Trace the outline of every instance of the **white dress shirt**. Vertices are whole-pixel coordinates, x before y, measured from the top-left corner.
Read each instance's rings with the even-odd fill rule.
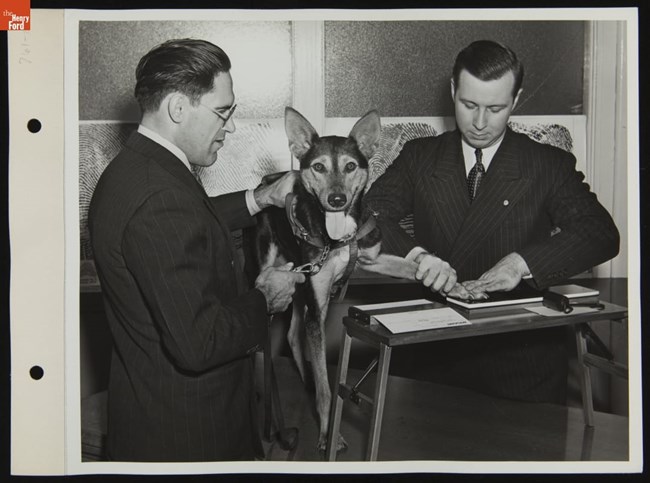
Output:
[[[505,133],[492,145],[486,148],[481,148],[482,152],[482,163],[485,169],[485,172],[487,172],[492,160],[504,137]],[[462,147],[466,171],[466,175],[470,175],[468,174],[476,162],[475,148],[466,143],[464,139],[462,141]]]

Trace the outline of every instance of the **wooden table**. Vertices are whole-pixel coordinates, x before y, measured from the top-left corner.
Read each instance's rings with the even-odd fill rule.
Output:
[[[344,328],[337,369],[335,395],[331,410],[326,456],[329,461],[336,460],[336,445],[332,443],[338,439],[342,410],[344,401],[349,400],[360,406],[368,406],[372,409],[366,461],[375,461],[377,457],[386,392],[392,347],[459,338],[569,325],[574,328],[576,337],[578,361],[581,368],[581,388],[585,426],[593,426],[593,406],[590,373],[590,368],[594,367],[615,375],[627,378],[627,366],[588,352],[585,332],[590,322],[606,320],[620,322],[627,321],[627,308],[602,301],[604,309],[600,311],[574,315],[564,315],[553,317],[545,317],[526,310],[522,305],[506,310],[470,318],[471,325],[455,326],[449,328],[394,334],[379,324],[371,325],[362,323],[350,317],[343,317]],[[352,337],[379,348],[379,356],[366,371],[360,380],[354,385],[347,384],[347,377]],[[373,371],[377,366],[377,375],[373,399],[362,393],[357,389],[365,378]],[[445,304],[436,304],[443,308]],[[529,306],[542,305],[538,303]]]

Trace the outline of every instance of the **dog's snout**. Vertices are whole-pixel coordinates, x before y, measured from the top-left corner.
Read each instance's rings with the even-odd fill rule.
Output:
[[[328,196],[328,202],[331,206],[335,208],[339,208],[345,205],[347,201],[347,198],[345,194],[339,193],[333,193]]]

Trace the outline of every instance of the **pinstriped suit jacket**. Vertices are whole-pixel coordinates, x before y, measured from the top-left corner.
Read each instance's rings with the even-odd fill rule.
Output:
[[[508,129],[491,163],[473,203],[469,202],[460,133],[456,131],[408,142],[394,162],[372,186],[364,199],[365,207],[378,213],[378,223],[382,232],[382,250],[404,256],[417,244],[445,260],[457,271],[459,281],[476,279],[504,256],[515,251],[525,259],[538,288],[545,288],[612,258],[618,253],[619,235],[611,217],[583,181],[584,176],[575,170],[575,158],[565,151],[539,143]],[[494,390],[489,390],[483,380],[472,385],[500,395],[524,399],[550,399],[537,390],[557,371],[567,371],[548,358],[554,349],[547,346],[535,352],[537,341],[551,332],[535,331],[476,340],[470,350],[476,353],[485,350],[484,359],[472,361],[468,354],[461,354],[458,342],[453,358],[467,357],[467,380],[478,377],[478,365],[485,364]],[[402,230],[398,221],[413,213],[415,240]],[[509,371],[516,363],[523,369],[512,377],[512,385],[507,382]],[[555,338],[557,345],[563,342],[559,333]]]
[[[417,244],[424,247],[450,263],[456,270],[460,281],[475,279],[510,252],[517,251],[525,259],[538,287],[544,288],[610,259],[618,253],[619,235],[611,217],[583,182],[584,176],[575,170],[575,158],[571,154],[557,148],[540,144],[508,129],[487,173],[483,179],[476,199],[470,204],[466,184],[466,177],[459,131],[408,142],[394,162],[373,185],[364,199],[366,206],[378,212],[382,235],[382,245],[386,251],[404,255]],[[398,226],[399,220],[412,213],[414,217],[415,241]]]
[[[99,180],[90,206],[89,223],[92,243],[114,345],[109,384],[107,451],[111,459],[127,461],[195,461],[252,459],[262,453],[255,420],[251,352],[267,337],[266,300],[259,290],[247,290],[229,232],[252,222],[242,192],[210,199],[181,161],[165,148],[136,132],[131,136],[122,152],[111,162]]]

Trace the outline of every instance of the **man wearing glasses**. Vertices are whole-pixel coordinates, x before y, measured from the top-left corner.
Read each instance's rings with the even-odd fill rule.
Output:
[[[229,232],[251,224],[255,213],[268,205],[284,206],[284,198],[293,185],[293,176],[287,175],[271,186],[210,198],[192,174],[192,166],[212,166],[227,134],[236,130],[232,117],[235,107],[229,57],[218,47],[206,41],[185,39],[167,41],[146,54],[137,65],[135,95],[143,113],[139,128],[100,177],[90,206],[89,227],[109,325],[114,340],[108,392],[107,458],[122,461],[198,461],[262,459],[263,455],[256,419],[251,355],[267,337],[267,315],[286,310],[297,283],[304,283],[304,275],[290,271],[291,266],[265,269],[255,281],[255,289],[247,289]]]

